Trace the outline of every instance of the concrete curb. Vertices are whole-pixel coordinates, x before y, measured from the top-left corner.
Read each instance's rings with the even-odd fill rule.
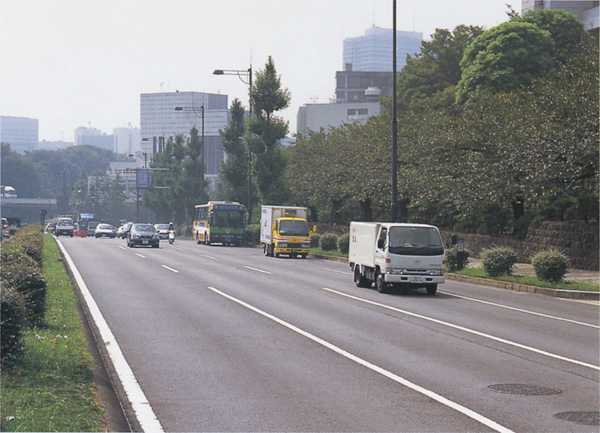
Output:
[[[557,298],[583,300],[600,300],[600,292],[582,291],[574,291],[568,290],[547,288],[522,284],[518,283],[508,282],[479,277],[460,275],[452,273],[445,273],[447,279],[455,281],[484,285],[502,289],[543,295]],[[323,254],[316,254],[310,253],[308,257],[328,260],[343,263],[347,263],[347,258],[342,257],[330,256]]]

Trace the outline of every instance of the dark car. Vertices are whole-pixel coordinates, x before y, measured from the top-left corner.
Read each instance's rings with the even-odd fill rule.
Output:
[[[158,249],[160,240],[158,235],[153,225],[149,224],[133,224],[127,235],[127,247],[142,246],[151,246]]]

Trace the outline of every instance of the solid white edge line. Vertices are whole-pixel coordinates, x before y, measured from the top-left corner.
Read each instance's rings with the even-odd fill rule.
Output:
[[[325,291],[365,303],[401,313],[410,316],[445,326],[465,332],[495,341],[532,352],[563,361],[600,371],[600,366],[598,366],[562,356],[529,346],[525,345],[488,334],[440,320],[390,306],[351,295],[328,288],[323,288]]]
[[[450,296],[475,302],[493,306],[523,313],[551,319],[570,323],[582,326],[590,327],[600,329],[600,326],[578,321],[573,320],[545,314],[532,311],[509,306],[487,301],[482,300],[465,296],[443,291],[437,291],[440,293]]]
[[[174,273],[179,273],[179,271],[175,269],[163,264],[164,265],[160,265],[164,268]]]
[[[92,317],[100,333],[101,340],[105,345],[116,372],[135,413],[136,417],[140,424],[144,432],[163,432],[164,430],[140,386],[131,368],[127,362],[114,336],[97,305],[86,284],[70,256],[60,241],[57,238],[57,242],[79,287],[81,293]]]
[[[476,412],[446,398],[432,391],[415,384],[391,372],[369,362],[338,347],[271,314],[268,313],[241,300],[227,294],[213,287],[208,287],[208,289],[254,312],[263,316],[321,345],[342,356],[390,379],[406,387],[422,394],[452,409],[457,411],[478,422],[498,432],[507,433],[513,433],[511,430],[495,422]]]

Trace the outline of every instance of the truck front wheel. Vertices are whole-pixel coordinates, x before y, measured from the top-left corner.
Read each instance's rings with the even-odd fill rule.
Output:
[[[357,287],[362,288],[366,288],[370,287],[370,283],[369,280],[362,275],[360,271],[360,267],[359,266],[355,266],[354,271],[354,281]]]
[[[429,284],[426,286],[426,290],[428,294],[428,295],[432,296],[436,294],[437,290],[437,284]]]
[[[378,270],[376,274],[376,286],[379,293],[387,293],[389,287],[388,283],[386,283],[384,278],[384,274],[382,273]]]

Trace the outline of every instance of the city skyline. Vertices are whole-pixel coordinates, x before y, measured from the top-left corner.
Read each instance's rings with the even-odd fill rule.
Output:
[[[140,94],[176,91],[227,94],[230,105],[237,97],[246,107],[248,103],[248,86],[234,76],[216,76],[211,73],[216,69],[246,69],[252,65],[254,74],[263,69],[269,55],[273,58],[283,86],[291,91],[291,106],[277,114],[289,122],[290,135],[296,131],[296,119],[299,107],[310,102],[327,103],[336,93],[335,73],[343,70],[343,42],[345,38],[361,36],[370,27],[392,28],[392,2],[388,0],[275,1],[251,0],[154,2],[109,0],[98,4],[90,1],[52,0],[45,2],[0,0],[0,50],[3,60],[0,70],[0,115],[39,119],[39,141],[73,141],[74,130],[82,126],[93,127],[105,132],[130,125],[140,127]],[[416,1],[398,1],[398,30],[422,32],[426,41],[437,28],[453,28],[458,24],[479,25],[489,28],[507,20],[505,0],[445,2],[441,0]],[[512,7],[520,12],[520,2]]]

